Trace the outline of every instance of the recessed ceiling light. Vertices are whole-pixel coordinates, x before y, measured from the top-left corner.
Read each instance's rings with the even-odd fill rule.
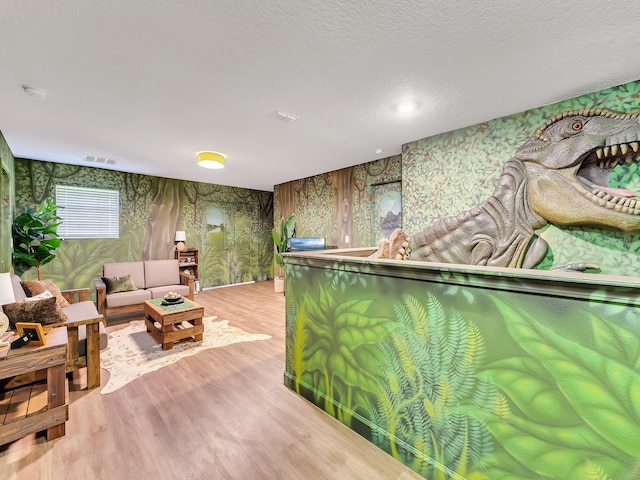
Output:
[[[22,85],[22,86],[24,93],[32,97],[40,99],[44,99],[46,95],[46,93],[44,90],[32,87],[26,85]]]
[[[375,152],[377,154],[381,154],[385,151],[382,149],[376,149]]]
[[[404,102],[399,104],[397,107],[397,111],[400,113],[408,113],[414,111],[417,107],[417,106],[416,102],[408,101],[409,102]]]

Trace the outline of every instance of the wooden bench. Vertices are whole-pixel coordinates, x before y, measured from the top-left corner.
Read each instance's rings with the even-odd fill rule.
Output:
[[[65,435],[65,423],[68,419],[68,386],[65,376],[67,353],[67,329],[63,327],[52,329],[47,333],[45,346],[25,346],[19,349],[9,349],[5,347],[0,351],[0,380],[37,371],[46,371],[46,383],[39,383],[0,392],[0,445],[8,443],[35,432],[46,431],[47,441]]]

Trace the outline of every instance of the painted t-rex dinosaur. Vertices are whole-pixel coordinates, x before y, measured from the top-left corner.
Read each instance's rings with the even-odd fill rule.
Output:
[[[533,268],[543,260],[549,247],[547,243],[533,232],[548,223],[570,226],[592,226],[630,233],[640,231],[640,202],[633,199],[638,195],[633,191],[608,187],[609,172],[618,164],[638,161],[640,156],[640,111],[621,113],[601,108],[592,108],[565,112],[555,116],[542,125],[505,165],[497,186],[489,198],[469,211],[438,220],[425,230],[410,237],[401,230],[394,231],[388,240],[380,240],[377,251],[370,256],[377,258],[408,259],[422,261],[521,268]],[[568,268],[580,269],[591,268],[588,264],[578,264]]]

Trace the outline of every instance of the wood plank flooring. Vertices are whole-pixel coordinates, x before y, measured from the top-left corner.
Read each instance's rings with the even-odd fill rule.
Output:
[[[42,436],[31,435],[0,448],[0,479],[31,479],[54,480],[74,478],[156,480],[171,479],[304,480],[374,480],[379,479],[416,480],[419,476],[284,386],[285,327],[284,296],[273,292],[272,281],[204,291],[195,300],[205,307],[205,315],[213,315],[251,333],[265,333],[273,336],[270,340],[236,344],[221,348],[209,349],[139,378],[113,393],[101,395],[99,389],[70,391],[70,416],[64,437],[47,443]],[[85,380],[75,375],[72,388]],[[102,386],[109,375],[102,369]],[[108,329],[123,328],[121,323]]]

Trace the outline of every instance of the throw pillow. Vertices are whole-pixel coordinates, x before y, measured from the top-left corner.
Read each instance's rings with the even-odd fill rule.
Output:
[[[101,277],[106,286],[106,293],[107,295],[115,293],[131,291],[137,290],[134,284],[133,279],[131,275],[122,275],[124,276],[112,277]]]
[[[27,297],[26,296],[25,301],[35,301],[53,297],[53,295],[49,290],[45,290],[45,291],[41,293],[31,297]]]
[[[35,301],[23,302],[16,302],[2,306],[5,313],[9,318],[12,329],[15,328],[15,324],[19,322],[34,323],[40,323],[44,325],[62,322],[67,320],[67,316],[57,303],[55,297],[51,297],[44,299]]]
[[[69,305],[69,303],[63,296],[60,290],[52,281],[48,280],[44,280],[40,281],[30,281],[22,282],[23,289],[28,297],[32,297],[42,293],[46,290],[49,290],[56,298],[58,304],[61,308]]]

